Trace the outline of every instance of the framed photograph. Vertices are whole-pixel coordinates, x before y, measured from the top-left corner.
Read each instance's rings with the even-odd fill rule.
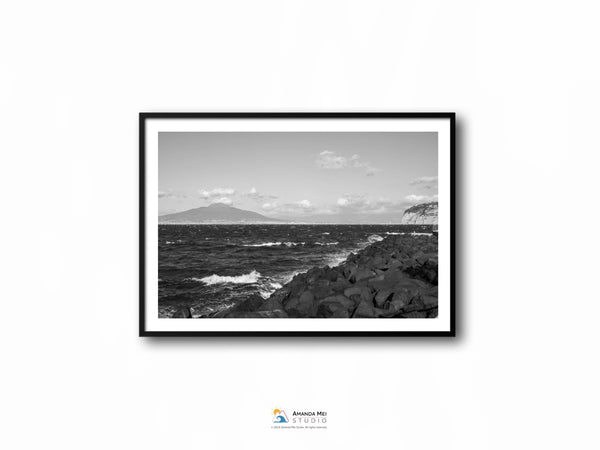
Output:
[[[373,336],[455,336],[454,206],[455,113],[140,113],[140,336],[268,335]]]

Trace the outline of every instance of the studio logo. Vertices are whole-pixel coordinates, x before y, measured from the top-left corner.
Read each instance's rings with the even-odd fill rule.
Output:
[[[327,429],[327,421],[328,423],[327,411],[321,410],[292,410],[288,409],[290,412],[290,416],[282,409],[277,408],[272,411],[272,421],[271,428],[274,429]]]
[[[273,409],[273,423],[277,423],[281,424],[285,423],[289,423],[289,420],[284,410],[277,409]]]

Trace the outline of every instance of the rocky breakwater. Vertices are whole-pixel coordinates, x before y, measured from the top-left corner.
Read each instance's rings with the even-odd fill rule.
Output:
[[[437,235],[392,235],[372,244],[355,254],[350,254],[345,262],[335,267],[316,267],[295,277],[265,300],[255,295],[214,317],[241,318],[427,318],[437,317],[438,296],[437,285],[438,280]]]

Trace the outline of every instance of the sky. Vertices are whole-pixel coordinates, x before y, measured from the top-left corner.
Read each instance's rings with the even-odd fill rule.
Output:
[[[159,137],[159,215],[174,213],[215,203],[225,203],[242,209],[254,211],[269,217],[302,221],[349,223],[380,223],[399,222],[404,210],[413,205],[437,200],[437,133],[423,132],[160,132]]]

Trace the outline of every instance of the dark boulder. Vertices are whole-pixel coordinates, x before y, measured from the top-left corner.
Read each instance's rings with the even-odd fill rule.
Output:
[[[377,317],[377,315],[373,303],[365,300],[362,300],[354,312],[352,316],[354,318],[373,318]]]
[[[400,317],[405,318],[426,318],[427,316],[427,312],[425,311],[413,311],[411,312],[402,313],[401,312]]]
[[[383,289],[379,291],[378,291],[374,298],[376,306],[382,308],[386,304],[388,300],[392,300],[391,299],[394,294],[392,290],[388,289]]]
[[[344,296],[348,297],[348,298],[354,295],[360,295],[362,290],[362,287],[351,287],[344,290]]]
[[[284,310],[284,308],[282,302],[277,298],[270,298],[266,300],[265,300],[258,309],[258,311],[267,311]]]
[[[332,295],[336,292],[331,286],[331,282],[328,280],[319,280],[311,287],[311,291],[316,299],[321,299]]]
[[[330,284],[331,288],[335,291],[342,291],[348,287],[352,285],[349,281],[342,277],[338,277],[335,281]]]
[[[232,308],[231,311],[243,312],[254,311],[260,307],[264,301],[262,297],[257,294],[253,294],[247,299]]]
[[[350,318],[351,316],[351,312],[347,310],[343,309],[339,309],[334,312],[333,313],[329,318]]]
[[[340,295],[335,296],[329,297],[320,301],[317,312],[317,317],[325,317],[325,318],[333,316],[338,311],[344,311],[344,314],[340,315],[339,313],[336,317],[349,317],[355,308],[355,304],[352,300]]]
[[[318,304],[314,300],[314,296],[311,291],[306,291],[299,297],[293,298],[287,302],[285,306],[285,310],[290,317],[315,317],[316,315]]]
[[[190,318],[192,317],[190,309],[187,307],[179,307],[175,312],[172,317],[173,318]]]
[[[366,280],[375,276],[375,272],[369,269],[365,268],[356,271],[355,275],[355,281],[357,282],[362,280]]]

